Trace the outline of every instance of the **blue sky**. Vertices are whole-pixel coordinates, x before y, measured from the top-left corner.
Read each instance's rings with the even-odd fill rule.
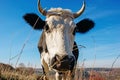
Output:
[[[85,18],[89,18],[95,21],[95,28],[93,29],[89,32],[85,34],[81,34],[77,33],[75,39],[78,45],[82,45],[86,47],[87,48],[83,48],[79,47],[80,53],[79,60],[79,64],[82,65],[84,59],[85,61],[85,67],[111,67],[115,59],[119,54],[120,56],[120,36],[119,38],[120,32],[120,5],[120,1],[118,0],[86,0],[86,8],[85,12],[78,18],[74,20],[76,23],[81,20]],[[22,62],[27,66],[40,67],[40,58],[39,53],[37,47],[38,42],[40,37],[41,31],[35,31],[23,20],[22,16],[27,13],[35,13],[39,15],[42,19],[46,18],[40,14],[39,13],[37,9],[37,0],[0,0],[0,50],[0,62],[9,63],[9,59],[20,53],[21,50],[24,44],[25,43],[26,43],[25,48],[24,46],[23,52],[18,62],[18,64]],[[41,0],[42,7],[48,9],[52,7],[59,7],[71,9],[74,13],[75,12],[81,8],[82,2],[84,0]],[[16,63],[18,58],[18,56],[10,61],[14,67]],[[114,65],[114,67],[120,67],[120,59],[119,57]],[[26,42],[27,39],[27,44]]]

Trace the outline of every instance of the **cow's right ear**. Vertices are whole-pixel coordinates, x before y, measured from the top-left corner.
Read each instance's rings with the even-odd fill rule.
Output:
[[[76,30],[76,32],[82,33],[86,33],[87,32],[93,28],[94,28],[95,23],[90,19],[87,18],[82,20],[75,25],[77,25]]]
[[[23,17],[27,23],[29,23],[32,27],[33,29],[38,30],[43,29],[44,25],[45,25],[45,21],[44,21],[37,15],[33,13],[28,13],[23,16]]]

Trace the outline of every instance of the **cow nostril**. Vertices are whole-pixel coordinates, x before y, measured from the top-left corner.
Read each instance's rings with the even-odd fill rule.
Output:
[[[52,58],[51,63],[51,65],[55,64],[56,62],[60,62],[60,57],[57,55],[56,55]]]
[[[69,56],[68,55],[64,56],[61,60],[62,61],[68,61],[70,63],[75,61],[75,60],[74,56]]]
[[[60,56],[56,55],[55,57],[57,61],[60,61],[61,60]]]
[[[68,57],[70,56],[66,55],[61,59],[64,60],[68,60],[70,58]]]
[[[53,57],[51,61],[51,65],[53,65],[57,59],[55,58],[57,57]]]

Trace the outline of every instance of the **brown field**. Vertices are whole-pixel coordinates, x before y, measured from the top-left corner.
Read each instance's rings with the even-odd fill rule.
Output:
[[[0,80],[42,80],[43,75],[42,74],[42,69],[36,69],[28,67],[19,67],[15,68],[7,64],[0,63]],[[83,69],[84,68],[80,69],[82,68],[77,68],[76,71],[75,76],[75,80],[120,80],[120,68],[112,68],[114,69],[106,68],[93,68],[95,69],[91,68],[87,68]],[[50,72],[52,73],[48,76],[51,77],[48,79],[53,80],[54,80],[54,72]]]

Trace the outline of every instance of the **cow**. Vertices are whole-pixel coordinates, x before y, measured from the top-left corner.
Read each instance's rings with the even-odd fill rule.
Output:
[[[74,22],[74,19],[78,17],[84,12],[86,4],[84,0],[83,3],[82,7],[78,11],[74,13],[70,10],[68,9],[56,8],[52,8],[48,10],[46,10],[41,7],[40,0],[38,0],[38,9],[41,14],[47,18],[44,20],[41,19],[37,14],[33,13],[26,13],[23,17],[27,23],[31,25],[34,30],[42,30],[42,32],[38,45],[38,49],[40,53],[41,64],[42,66],[44,77],[45,80],[49,80],[48,76],[47,75],[49,72],[50,71],[52,70],[56,72],[56,80],[66,80],[66,79],[70,80],[74,80],[75,67],[76,67],[77,62],[79,54],[79,50],[77,44],[75,40],[75,33],[77,33],[77,32],[82,34],[87,32],[94,27],[94,22],[88,18],[86,18],[82,20],[77,23]]]

